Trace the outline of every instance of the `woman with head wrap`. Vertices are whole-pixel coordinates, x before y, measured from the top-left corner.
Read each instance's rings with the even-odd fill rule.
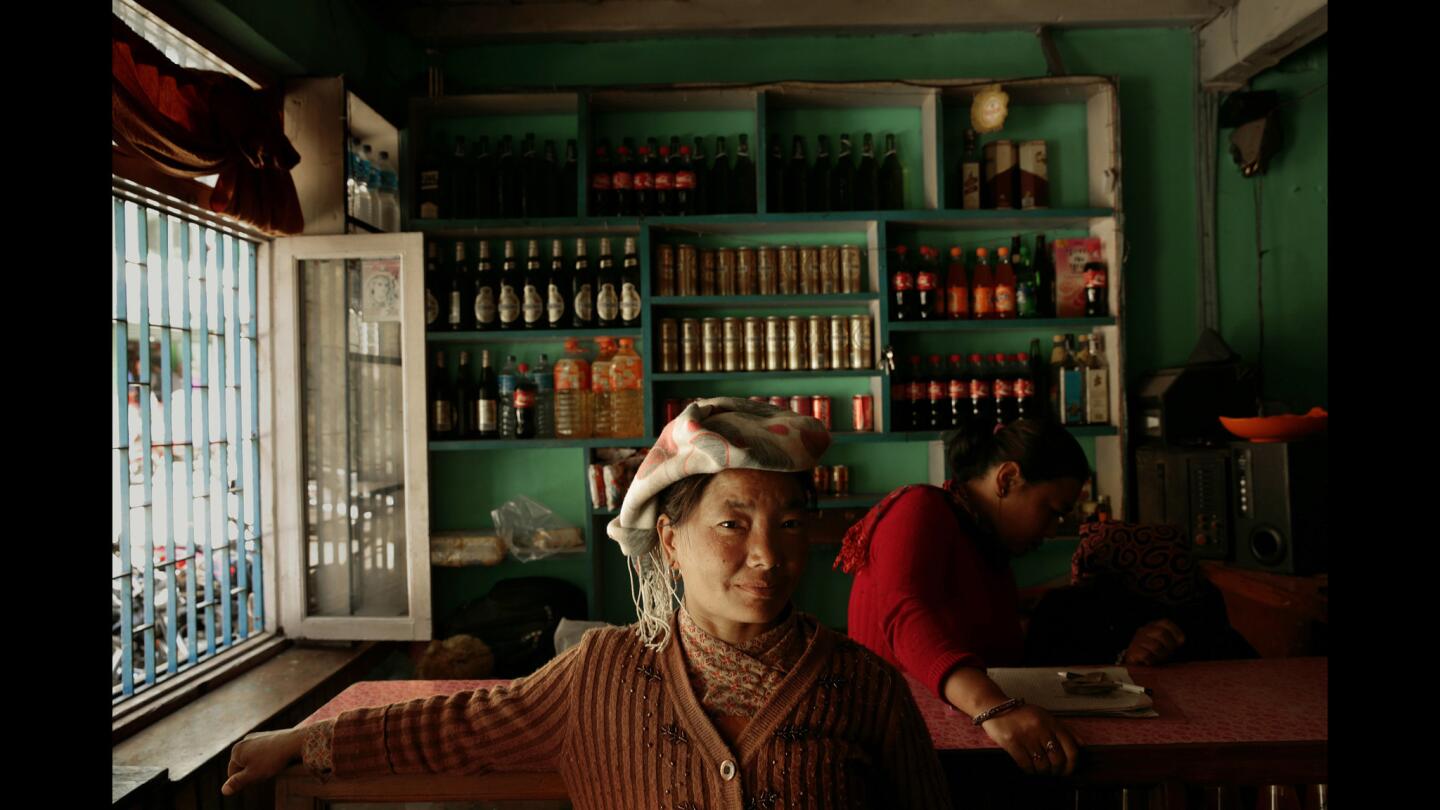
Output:
[[[316,773],[338,777],[501,770],[560,770],[576,808],[777,808],[948,807],[947,787],[926,728],[901,674],[859,645],[826,629],[790,604],[808,552],[809,473],[831,441],[818,420],[748,400],[721,398],[694,402],[663,430],[607,530],[631,562],[632,590],[640,620],[629,627],[599,629],[531,675],[505,686],[352,711],[313,726],[247,737],[233,749],[226,795],[301,758]]]

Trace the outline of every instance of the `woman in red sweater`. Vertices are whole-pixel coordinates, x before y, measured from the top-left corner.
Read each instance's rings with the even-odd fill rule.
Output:
[[[941,487],[918,485],[904,487],[890,494],[848,532],[836,565],[855,576],[848,608],[849,635],[915,678],[976,721],[1026,772],[1070,775],[1075,765],[1078,744],[1065,725],[1043,709],[1010,699],[986,674],[986,667],[1020,665],[1025,645],[1019,620],[1017,588],[1009,559],[1032,551],[1057,530],[1059,518],[1070,510],[1091,470],[1081,447],[1065,428],[1052,420],[1020,419],[1002,428],[970,428],[955,432],[947,439],[946,454],[952,478]]]

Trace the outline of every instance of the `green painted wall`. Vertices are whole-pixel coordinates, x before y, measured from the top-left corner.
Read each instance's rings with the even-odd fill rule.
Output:
[[[1263,256],[1266,397],[1287,403],[1294,413],[1328,404],[1328,92],[1320,86],[1328,81],[1328,37],[1322,37],[1254,79],[1252,89],[1278,91],[1281,101],[1282,148],[1261,178],[1244,178],[1229,155],[1231,129],[1221,130],[1217,156],[1217,259],[1221,334],[1246,359],[1255,359],[1259,347],[1256,238],[1256,189],[1260,188],[1260,216]]]

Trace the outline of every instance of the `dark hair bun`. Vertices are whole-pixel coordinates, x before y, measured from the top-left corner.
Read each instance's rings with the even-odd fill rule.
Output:
[[[1016,462],[1027,481],[1043,481],[1068,478],[1084,481],[1089,478],[1091,471],[1083,449],[1067,429],[1050,416],[1040,418],[1026,418],[1014,420],[998,430],[993,423],[968,423],[962,428],[948,432],[944,436],[947,463],[954,478],[963,481],[979,478],[992,467],[1008,462]]]

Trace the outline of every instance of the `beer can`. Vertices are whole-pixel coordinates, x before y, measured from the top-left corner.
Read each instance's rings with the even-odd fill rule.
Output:
[[[667,424],[677,418],[684,407],[683,400],[676,398],[670,398],[665,400],[664,407],[664,412],[665,416],[664,421]]]
[[[712,372],[720,370],[721,334],[720,319],[713,317],[702,318],[701,327],[701,367],[704,372]]]
[[[676,294],[676,259],[674,246],[667,244],[659,244],[656,255],[658,270],[657,288],[655,294],[659,296],[672,296]]]
[[[806,343],[806,319],[801,316],[788,316],[786,330],[786,353],[785,370],[805,370],[808,364],[808,347]]]
[[[874,367],[873,328],[870,315],[855,315],[850,317],[850,368],[867,370]]]
[[[757,262],[756,267],[757,291],[758,295],[778,295],[778,264],[777,251],[774,247],[764,246],[757,249]]]
[[[813,483],[817,493],[820,496],[824,496],[829,493],[831,486],[831,469],[823,465],[818,465],[812,469]]]
[[[848,369],[850,365],[849,338],[849,317],[841,315],[836,315],[829,318],[829,338],[831,367],[835,369]]]
[[[828,431],[832,429],[832,399],[828,396],[815,395],[811,397],[813,417],[822,423]]]
[[[1045,140],[1031,140],[1021,142],[1019,149],[1019,207],[1024,210],[1048,208],[1048,182],[1047,149]]]
[[[990,207],[998,209],[1012,209],[1017,207],[1015,194],[1016,184],[1017,155],[1015,142],[1007,138],[987,143],[984,149],[986,189],[989,193]]]
[[[786,363],[785,326],[779,316],[766,316],[765,321],[765,357],[764,369],[773,371],[786,369]]]
[[[800,274],[799,279],[799,290],[802,295],[814,295],[820,293],[820,269],[819,250],[815,247],[802,247],[799,251]]]
[[[833,494],[837,496],[845,496],[850,494],[850,472],[848,466],[844,465],[836,465],[831,469],[832,487]]]
[[[830,362],[829,319],[825,316],[814,315],[808,318],[806,342],[807,351],[808,369],[820,371],[829,370]]]
[[[717,252],[716,286],[718,295],[725,296],[733,296],[737,294],[736,264],[736,251],[732,248],[720,248]]]
[[[723,337],[722,354],[723,370],[729,372],[742,370],[742,341],[741,320],[736,317],[725,317],[722,322],[722,333]]]
[[[668,318],[660,320],[661,330],[661,346],[660,371],[666,373],[679,371],[679,356],[680,350],[679,325],[676,319]]]
[[[782,396],[773,396],[768,399],[769,404],[776,407],[784,409],[788,409],[790,406],[788,399]]]
[[[680,296],[693,296],[698,295],[698,277],[697,250],[694,245],[682,244],[677,247],[677,291]]]
[[[812,414],[813,406],[812,397],[807,395],[796,395],[790,397],[788,407],[797,414],[808,416]]]
[[[792,246],[780,246],[777,251],[778,257],[778,294],[783,295],[794,295],[798,293],[799,277],[799,261],[796,248]]]
[[[834,246],[821,246],[819,259],[820,263],[819,274],[819,293],[828,295],[841,292],[841,274],[840,249]]]
[[[858,293],[863,292],[862,276],[863,272],[862,260],[860,247],[856,245],[846,245],[841,247],[841,293]]]
[[[717,262],[716,251],[712,249],[705,249],[700,251],[699,275],[700,287],[699,294],[703,296],[716,296],[716,266]]]
[[[873,396],[869,394],[857,394],[852,397],[852,429],[857,432],[874,432],[874,405]]]
[[[686,318],[681,321],[681,371],[686,373],[699,371],[701,362],[700,341],[701,331],[699,321],[693,318]]]
[[[765,334],[764,321],[758,316],[745,317],[743,326],[744,344],[744,371],[759,371],[764,370],[765,352]]]
[[[756,250],[752,247],[741,247],[736,250],[736,286],[738,295],[755,295],[757,290]]]

